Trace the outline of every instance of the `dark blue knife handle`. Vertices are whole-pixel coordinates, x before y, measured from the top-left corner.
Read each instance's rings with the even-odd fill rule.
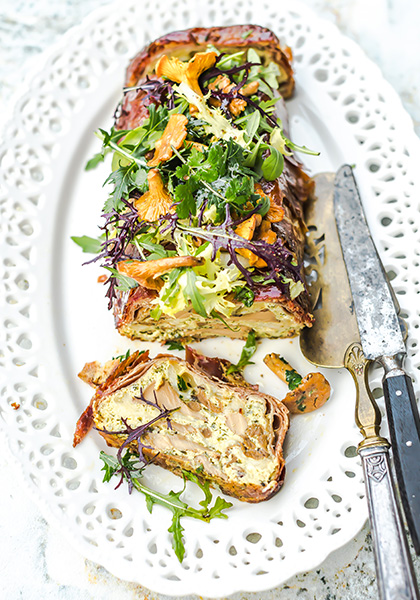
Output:
[[[404,511],[414,547],[417,555],[420,555],[420,420],[411,378],[399,368],[394,368],[384,375],[383,386],[389,425],[392,448],[399,489]]]

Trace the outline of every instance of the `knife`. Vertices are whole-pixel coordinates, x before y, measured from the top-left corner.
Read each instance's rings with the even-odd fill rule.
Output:
[[[408,526],[416,553],[420,555],[420,420],[411,379],[402,368],[406,351],[398,317],[383,266],[369,231],[352,168],[345,164],[338,171],[335,179],[334,200],[335,217],[348,277],[350,284],[364,356],[368,359],[378,361],[384,369],[383,387],[396,473],[402,503]]]
[[[358,445],[358,451],[363,467],[371,528],[379,596],[380,600],[416,600],[420,599],[399,505],[396,499],[395,487],[389,459],[389,442],[380,435],[381,414],[369,388],[368,373],[370,362],[364,357],[352,301],[351,291],[343,259],[334,216],[333,198],[335,173],[321,173],[314,177],[315,193],[305,206],[305,218],[308,228],[306,250],[308,286],[312,302],[315,321],[312,327],[304,329],[300,337],[300,346],[304,357],[317,366],[327,368],[346,368],[354,379],[356,395],[355,418],[363,438]]]

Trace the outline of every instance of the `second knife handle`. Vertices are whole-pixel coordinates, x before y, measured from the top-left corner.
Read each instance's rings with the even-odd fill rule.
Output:
[[[419,594],[406,539],[402,524],[401,514],[396,502],[391,475],[388,452],[388,448],[383,446],[376,447],[363,447],[358,450],[362,460],[368,501],[369,513],[372,529],[374,552],[378,578],[379,596],[381,600],[419,600]]]
[[[395,466],[402,503],[416,553],[420,555],[420,420],[411,380],[403,371],[396,370],[386,373],[383,382],[383,386]]]

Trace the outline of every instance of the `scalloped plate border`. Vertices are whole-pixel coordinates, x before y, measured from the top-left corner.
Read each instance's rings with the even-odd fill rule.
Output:
[[[349,57],[346,69],[347,79],[358,73],[350,58],[361,61],[363,67],[361,76],[370,79],[370,85],[378,89],[379,102],[383,104],[385,126],[384,131],[389,131],[387,108],[392,114],[396,124],[391,124],[390,131],[398,130],[401,134],[397,141],[389,140],[394,146],[394,162],[399,170],[396,176],[388,160],[374,144],[366,150],[366,144],[372,143],[371,132],[378,126],[370,127],[368,121],[373,119],[349,95],[344,100],[349,107],[346,116],[348,123],[363,132],[355,135],[362,151],[363,165],[369,173],[363,182],[362,190],[371,194],[372,190],[382,203],[379,225],[372,207],[367,206],[367,216],[387,266],[395,268],[395,288],[405,292],[401,295],[412,331],[420,326],[418,311],[413,306],[417,284],[410,281],[407,275],[412,263],[403,264],[394,251],[395,238],[399,238],[403,223],[393,210],[394,196],[405,196],[406,212],[410,213],[412,207],[409,203],[413,193],[412,188],[419,181],[416,173],[412,171],[415,157],[420,157],[420,143],[414,133],[411,121],[403,109],[399,98],[389,84],[384,81],[378,69],[366,57],[357,45],[342,36],[333,25],[316,17],[308,7],[296,2],[291,3],[283,2],[284,6],[298,17],[311,22],[312,31],[316,31],[321,45],[330,38],[345,49]],[[118,3],[102,7],[89,15],[81,25],[68,31],[59,42],[40,57],[36,67],[15,96],[14,105],[10,113],[13,117],[7,126],[5,139],[11,141],[11,145],[3,144],[0,156],[5,171],[0,182],[0,201],[6,215],[9,190],[15,187],[13,213],[16,218],[9,223],[2,223],[2,249],[4,276],[11,265],[6,263],[14,253],[14,239],[25,240],[17,249],[29,264],[35,260],[31,255],[30,245],[23,236],[31,237],[32,217],[45,206],[45,193],[49,188],[43,182],[39,164],[46,165],[49,160],[49,153],[54,153],[55,133],[47,137],[35,160],[30,152],[23,156],[22,169],[16,169],[20,155],[15,156],[17,163],[10,165],[10,148],[23,130],[25,141],[31,141],[36,145],[36,124],[25,119],[28,105],[28,92],[36,86],[45,66],[80,39],[89,31],[94,32],[98,22],[117,11],[129,14],[133,2],[122,9]],[[25,397],[19,363],[19,358],[10,351],[14,344],[24,356],[27,350],[29,358],[25,363],[29,375],[42,383],[47,378],[33,358],[38,348],[30,348],[31,339],[18,329],[15,336],[11,324],[17,309],[26,320],[35,318],[29,311],[26,301],[10,302],[13,298],[7,278],[3,278],[2,292],[6,307],[4,325],[7,336],[5,357],[11,356],[9,376],[2,389],[2,396],[6,401],[6,405],[1,406],[2,428],[8,436],[13,460],[47,520],[57,525],[76,548],[88,558],[105,566],[118,576],[135,581],[128,570],[122,573],[116,569],[111,556],[106,551],[81,541],[80,536],[71,530],[43,494],[37,484],[31,463],[22,461],[22,449],[13,437],[13,427],[22,427],[16,410],[16,422],[11,424],[10,413],[11,399]],[[206,593],[220,596],[240,591],[245,587],[249,591],[258,591],[278,585],[296,573],[314,568],[324,560],[329,553],[341,546],[354,536],[363,524],[366,516],[366,508],[359,503],[359,519],[351,520],[344,533],[334,538],[330,536],[328,546],[319,548],[316,556],[309,554],[300,556],[299,566],[280,576],[276,572],[261,576],[247,577],[246,571],[239,573],[237,579],[246,584],[238,587],[238,583],[224,579],[206,581]],[[173,594],[202,593],[203,585],[196,576],[188,582],[161,580],[157,584],[151,579],[138,581],[162,593]],[[333,68],[329,65],[333,58],[320,49],[315,75],[321,90]],[[46,421],[48,426],[48,402],[39,394],[32,398],[32,405],[38,411],[46,411]],[[419,369],[415,340],[409,339],[409,367]],[[305,61],[305,50],[301,56],[298,49],[296,55],[297,80],[300,85]],[[24,277],[18,274],[14,282],[23,297],[28,282]],[[65,444],[60,457],[64,467],[72,469],[71,457],[66,455]],[[280,3],[265,1],[262,6],[274,12],[280,13]],[[196,11],[199,3],[187,0],[182,3],[186,10]],[[339,97],[341,82],[329,97],[334,101]],[[234,9],[221,10],[223,19],[230,18]],[[412,175],[412,181],[401,186],[401,176],[406,179],[407,172]],[[216,2],[208,2],[206,8],[209,14],[216,9]],[[37,291],[33,297],[39,307],[43,296]],[[418,221],[410,223],[416,241]],[[246,2],[239,3],[242,14],[246,14]],[[79,107],[70,105],[66,109],[69,115]],[[300,48],[298,40],[286,40],[293,46]],[[33,423],[35,439],[38,426],[35,419]],[[32,441],[30,434],[25,441],[30,448]],[[77,84],[83,91],[83,77]],[[162,1],[154,3],[160,7],[166,3]],[[21,204],[19,200],[24,197],[27,203]],[[354,467],[360,474],[360,465]],[[399,140],[404,138],[403,149]],[[202,22],[207,18],[204,10]],[[39,428],[44,421],[39,418]],[[30,288],[33,282],[28,278]],[[179,3],[171,2],[171,7]],[[389,205],[388,212],[383,208]],[[25,188],[29,176],[29,185]],[[10,181],[14,178],[13,187]]]

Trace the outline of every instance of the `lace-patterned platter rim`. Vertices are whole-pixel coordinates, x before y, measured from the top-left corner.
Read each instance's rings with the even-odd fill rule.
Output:
[[[206,2],[154,0],[110,5],[92,13],[82,25],[74,29],[42,58],[17,97],[0,152],[2,294],[1,383],[1,419],[17,468],[48,521],[57,525],[81,553],[123,579],[139,583],[158,592],[178,596],[190,593],[223,596],[242,590],[257,591],[275,587],[297,573],[317,567],[330,553],[354,537],[367,517],[361,467],[353,449],[360,438],[353,422],[354,392],[348,373],[327,371],[335,393],[324,410],[293,419],[285,448],[288,472],[284,489],[271,501],[255,506],[235,502],[228,521],[213,521],[209,524],[185,522],[186,556],[181,565],[173,555],[168,534],[168,515],[157,506],[150,516],[142,499],[101,482],[99,450],[106,447],[93,435],[74,451],[71,445],[74,423],[91,396],[74,375],[87,360],[104,360],[129,348],[145,346],[120,339],[114,332],[94,267],[80,267],[81,255],[69,240],[69,235],[94,234],[103,197],[104,170],[85,175],[82,165],[95,149],[92,131],[108,122],[119,97],[124,68],[129,58],[145,43],[167,31],[194,26],[253,22],[271,27],[294,50],[297,87],[294,99],[288,105],[293,139],[323,151],[321,157],[304,161],[311,171],[334,170],[344,162],[355,163],[369,224],[409,324],[407,366],[418,382],[419,364],[415,335],[420,323],[416,295],[419,291],[418,271],[419,219],[414,191],[418,183],[419,142],[396,94],[356,45],[342,36],[334,26],[317,18],[308,8],[296,2]],[[299,353],[297,341],[263,342],[246,376],[265,391],[280,395],[286,390],[265,370],[261,360],[268,351],[282,352],[303,373],[312,369]],[[237,360],[241,344],[225,339],[196,344],[204,352]],[[150,484],[160,489],[179,489],[181,480],[155,467],[148,477]],[[187,488],[187,497],[196,502],[196,489]],[[378,373],[371,380],[378,396]],[[151,344],[153,356],[162,347]]]

